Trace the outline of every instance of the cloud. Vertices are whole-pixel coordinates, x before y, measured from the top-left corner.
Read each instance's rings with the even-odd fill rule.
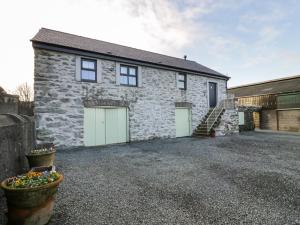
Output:
[[[297,0],[287,0],[288,4],[279,1],[233,0],[137,0],[51,0],[39,1],[33,0],[21,1],[11,0],[1,2],[0,13],[1,38],[0,47],[1,51],[0,58],[1,65],[4,65],[0,79],[1,86],[12,89],[17,86],[18,82],[33,81],[33,51],[29,41],[41,26],[111,42],[179,57],[187,53],[189,58],[221,71],[228,71],[231,77],[235,71],[246,69],[250,70],[269,65],[276,60],[281,60],[278,56],[285,57],[286,64],[295,65],[295,60],[299,59],[295,51],[284,51],[273,46],[285,35],[286,29],[281,23],[290,15],[291,9],[295,4],[299,4]],[[14,59],[17,53],[19,60],[16,68]],[[297,20],[290,20],[291,25]],[[295,2],[290,6],[289,2]]]
[[[32,0],[24,1],[16,1],[12,0],[1,3],[0,23],[2,31],[1,37],[0,48],[2,52],[0,59],[1,64],[6,65],[2,70],[2,74],[11,74],[11,68],[14,68],[14,76],[9,76],[1,75],[0,80],[1,85],[8,89],[13,89],[17,86],[18,82],[26,82],[33,83],[33,51],[29,39],[32,38],[39,28],[45,27],[89,37],[134,47],[157,52],[181,57],[181,51],[193,42],[199,31],[196,23],[192,20],[171,1],[165,0],[156,1],[152,0],[129,1],[113,0],[68,0],[36,1]],[[17,51],[20,59],[19,65],[16,69],[13,60]]]
[[[273,22],[282,20],[286,16],[287,12],[284,9],[281,4],[274,2],[266,1],[265,4],[260,4],[256,7],[252,7],[252,10],[249,11],[242,16],[241,19],[244,23],[249,23],[247,24],[254,23],[273,23]]]
[[[280,36],[281,32],[281,31],[273,26],[265,26],[267,27],[263,27],[259,32],[259,36],[260,38],[259,42],[260,44],[269,43],[276,39]]]
[[[255,36],[256,35],[257,42],[254,44],[257,45],[268,44],[273,41],[277,39],[283,31],[281,25],[280,27],[280,22],[285,19],[288,13],[286,9],[280,4],[276,2],[265,1],[264,3],[257,5],[253,4],[248,10],[248,11],[241,16],[238,24],[236,28],[237,31]]]
[[[138,2],[131,0],[130,1],[126,1],[122,4],[127,11],[129,15],[133,15],[135,20],[139,22],[139,27],[147,36],[152,49],[156,49],[161,48],[158,50],[165,51],[175,53],[193,41],[194,37],[194,29],[195,25],[192,21],[187,19],[186,15],[177,9],[174,4],[167,0],[160,0],[159,2],[154,0],[142,0]]]

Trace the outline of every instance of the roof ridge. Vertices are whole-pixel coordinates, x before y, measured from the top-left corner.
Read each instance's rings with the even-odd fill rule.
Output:
[[[228,88],[229,90],[245,87],[258,85],[263,84],[275,82],[279,81],[283,81],[288,80],[300,78],[300,75],[295,75],[293,76],[283,77],[275,79],[268,80],[259,82],[253,83],[242,85],[240,85]]]
[[[80,35],[70,33],[57,30],[47,28],[43,27],[41,27],[40,30],[42,29],[62,33],[69,35],[75,36],[92,40],[97,41],[104,42],[109,44],[121,46],[122,47],[134,49],[139,51],[148,52],[150,53],[172,58],[177,59],[184,61],[187,61],[200,64],[193,60],[186,60],[182,58],[177,57],[164,54],[150,51],[137,48],[124,45],[111,42],[101,40],[94,38],[92,38]],[[32,42],[34,38],[32,38],[31,40]]]

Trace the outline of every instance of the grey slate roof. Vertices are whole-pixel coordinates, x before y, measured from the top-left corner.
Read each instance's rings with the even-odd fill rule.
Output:
[[[300,92],[300,74],[299,76],[287,77],[279,79],[273,80],[241,86],[229,88],[228,92],[233,94],[236,96],[234,97],[253,96],[271,94],[279,94],[293,92]]]
[[[98,40],[75,35],[58,31],[47,29],[42,27],[37,34],[33,37],[31,41],[41,43],[65,47],[107,55],[118,57],[160,65],[191,71],[198,73],[203,73],[215,76],[229,79],[230,78],[222,74],[204,66],[194,61],[187,60],[142,50],[111,43]]]

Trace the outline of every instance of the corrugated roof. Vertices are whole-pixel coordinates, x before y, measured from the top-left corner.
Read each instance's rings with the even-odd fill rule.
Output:
[[[300,91],[300,74],[299,76],[287,77],[279,79],[266,81],[264,82],[257,83],[240,86],[234,87],[228,89],[228,92],[234,94],[236,98],[237,97],[248,96],[253,96],[271,94],[276,94]]]
[[[186,60],[179,58],[169,56],[125,46],[120,45],[98,40],[71,34],[44,28],[41,28],[37,34],[33,37],[31,41],[65,47],[86,51],[112,56],[124,58],[138,61],[147,62],[159,65],[167,66],[182,69],[192,71],[199,73],[204,73],[219,77],[226,78],[230,78],[222,74],[200,64],[194,61]]]

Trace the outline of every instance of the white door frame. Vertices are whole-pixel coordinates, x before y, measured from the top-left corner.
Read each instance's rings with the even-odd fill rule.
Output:
[[[209,100],[210,102],[209,98],[210,100],[209,87],[209,83],[215,83],[216,85],[216,104],[217,106],[219,102],[218,98],[219,86],[217,82],[213,81],[207,81],[207,105],[208,109],[210,108],[210,104]]]
[[[188,113],[189,119],[188,117],[189,123],[189,135],[192,135],[192,108],[190,107],[175,107],[175,135],[176,133],[176,109],[188,109]]]

